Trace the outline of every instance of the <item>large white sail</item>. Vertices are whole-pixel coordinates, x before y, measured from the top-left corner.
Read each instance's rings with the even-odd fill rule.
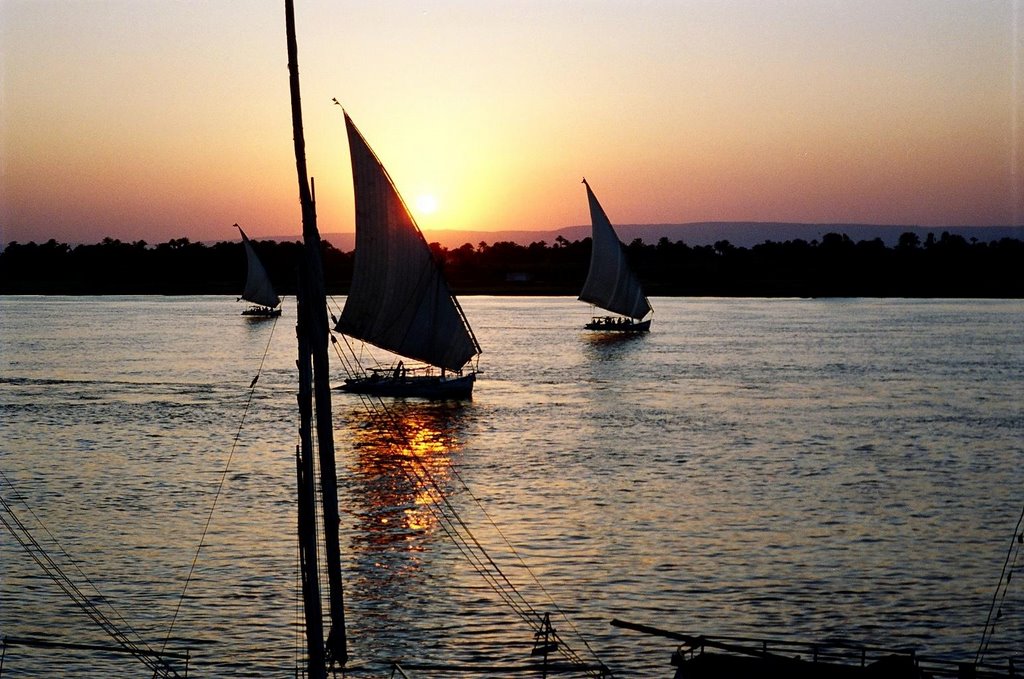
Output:
[[[641,319],[651,311],[651,307],[639,281],[630,268],[621,243],[604,211],[588,183],[584,180],[588,197],[592,223],[592,252],[589,273],[578,299],[594,304],[603,309],[635,319]]]
[[[353,172],[356,219],[355,257],[352,284],[336,330],[399,355],[453,371],[459,370],[480,351],[423,236],[386,171],[346,113],[345,117]]]
[[[244,231],[236,224],[241,234],[247,258],[247,278],[241,298],[251,303],[271,308],[277,307],[281,302],[273,287],[268,274]]]

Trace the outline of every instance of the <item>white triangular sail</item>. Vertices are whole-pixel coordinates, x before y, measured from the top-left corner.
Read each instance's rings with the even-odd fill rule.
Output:
[[[247,258],[247,276],[245,286],[241,298],[251,303],[271,308],[277,307],[281,302],[273,287],[268,274],[244,231],[236,224],[241,234]]]
[[[352,284],[336,330],[402,356],[454,371],[460,370],[480,350],[424,238],[386,171],[346,113],[345,117],[353,172],[356,225],[354,270]]]
[[[629,266],[623,247],[610,222],[588,183],[584,180],[588,197],[592,223],[592,250],[589,273],[578,299],[595,305],[603,309],[635,319],[641,319],[651,311],[651,307],[639,281]]]

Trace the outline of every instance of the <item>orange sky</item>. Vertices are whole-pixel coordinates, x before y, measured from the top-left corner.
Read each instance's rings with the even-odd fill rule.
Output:
[[[590,221],[580,177],[587,176],[613,222],[764,221],[918,224],[924,226],[1024,224],[1022,0],[790,0],[782,3],[753,0],[382,0],[371,3],[296,0],[309,167],[316,180],[321,231],[352,231],[351,178],[342,118],[331,97],[344,104],[414,210],[424,196],[434,200],[434,212],[417,214],[422,229],[547,230]],[[182,236],[195,240],[233,240],[236,221],[253,237],[300,233],[291,145],[283,9],[279,0],[221,0],[211,3],[140,0],[0,0],[1,97],[0,241],[95,242],[106,236],[155,243]]]

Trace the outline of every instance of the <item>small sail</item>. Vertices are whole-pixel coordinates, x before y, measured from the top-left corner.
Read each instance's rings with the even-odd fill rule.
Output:
[[[251,303],[271,308],[277,307],[280,303],[280,299],[273,288],[268,275],[257,255],[251,243],[241,227],[235,224],[241,234],[247,257],[247,278],[241,298]]]
[[[592,252],[589,273],[578,299],[595,305],[611,312],[637,319],[641,319],[651,311],[651,307],[638,279],[629,267],[623,247],[610,222],[588,183],[584,180],[587,191],[592,221]]]
[[[346,113],[345,117],[353,172],[356,223],[355,254],[352,284],[336,330],[399,355],[453,371],[459,370],[480,350],[423,236],[386,171]]]

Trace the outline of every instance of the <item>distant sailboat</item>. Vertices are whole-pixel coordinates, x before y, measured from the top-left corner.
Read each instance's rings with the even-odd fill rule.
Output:
[[[585,329],[616,332],[644,332],[649,330],[651,321],[648,317],[653,311],[638,279],[630,268],[623,247],[610,222],[588,183],[584,180],[588,197],[592,223],[592,250],[589,273],[578,299],[595,305],[620,316],[596,316],[585,325]]]
[[[468,362],[482,351],[459,304],[450,289],[422,234],[388,174],[349,116],[345,114],[353,173],[356,225],[355,255],[352,285],[335,329],[345,335],[384,349],[398,356],[398,362],[388,368],[372,368],[364,374],[346,379],[339,389],[350,392],[389,396],[410,396],[432,398],[470,398],[476,375],[474,370],[463,372]],[[406,365],[407,358],[426,364],[415,368]]]
[[[256,318],[268,318],[280,316],[281,312],[280,304],[281,300],[274,290],[266,270],[257,255],[253,246],[245,233],[238,224],[235,224],[241,235],[247,258],[247,276],[244,289],[239,300],[249,301],[252,305],[243,311],[241,315]]]

